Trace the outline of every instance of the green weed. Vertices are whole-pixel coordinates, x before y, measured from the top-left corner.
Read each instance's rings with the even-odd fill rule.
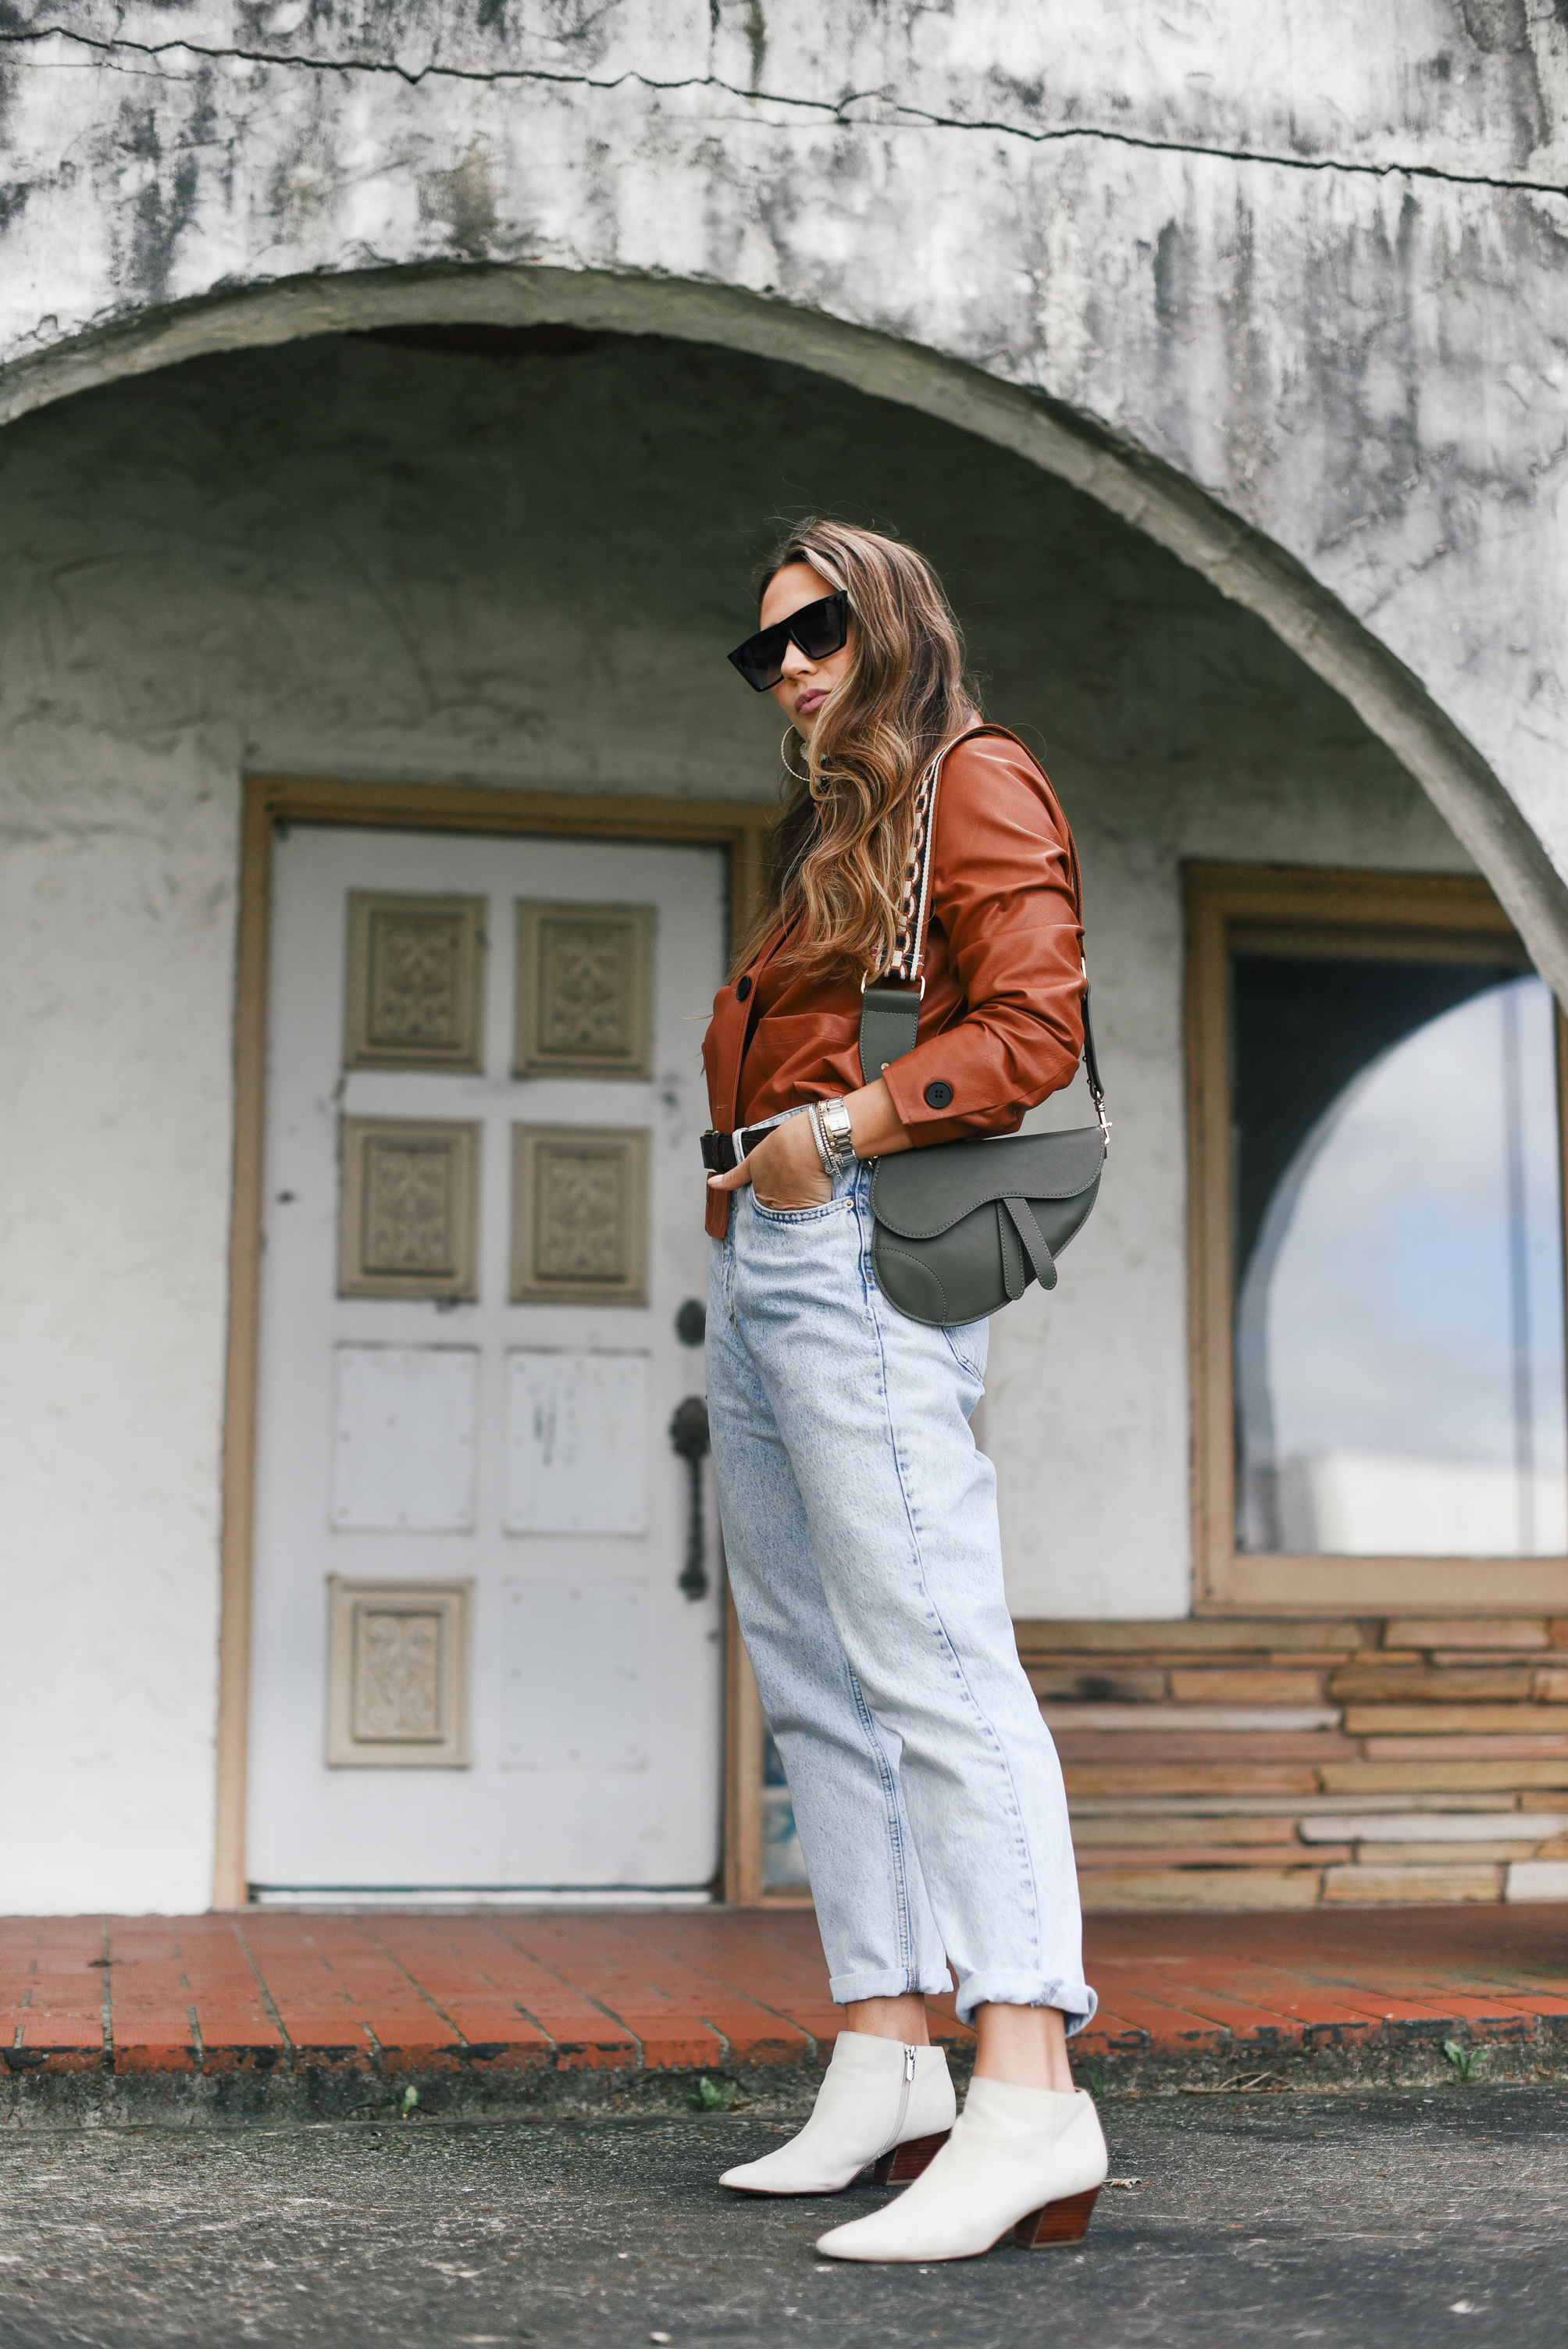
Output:
[[[1483,2046],[1468,2047],[1452,2039],[1443,2042],[1442,2051],[1457,2081],[1469,2082],[1479,2078],[1490,2059],[1489,2051]]]
[[[699,2078],[695,2092],[687,2095],[686,2101],[690,2108],[698,2112],[748,2109],[748,2101],[739,2095],[738,2083],[726,2081],[716,2084],[705,2075]]]

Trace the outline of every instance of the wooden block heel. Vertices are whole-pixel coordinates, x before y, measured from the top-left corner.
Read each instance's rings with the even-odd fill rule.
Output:
[[[1018,2220],[1014,2230],[1014,2241],[1018,2248],[1026,2249],[1077,2242],[1083,2240],[1100,2189],[1096,2189],[1051,2203]]]
[[[951,2136],[951,2129],[908,2140],[878,2158],[873,2170],[874,2182],[879,2185],[907,2183],[922,2175],[936,2153]]]

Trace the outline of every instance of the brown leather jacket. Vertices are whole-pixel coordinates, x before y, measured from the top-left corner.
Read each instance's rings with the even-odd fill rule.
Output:
[[[889,1067],[885,1078],[898,1115],[916,1147],[1016,1129],[1026,1111],[1071,1081],[1082,1051],[1082,938],[1079,871],[1071,834],[1048,780],[1025,744],[995,727],[961,741],[946,756],[938,790],[923,993],[915,1049]],[[718,992],[703,1049],[712,1124],[729,1132],[809,1100],[859,1090],[860,984],[803,976],[781,955],[782,927],[769,936],[744,974]],[[708,1191],[707,1230],[720,1238],[727,1228],[728,1195]]]

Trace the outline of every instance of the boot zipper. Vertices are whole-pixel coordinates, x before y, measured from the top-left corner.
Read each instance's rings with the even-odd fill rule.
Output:
[[[894,2128],[887,2143],[880,2151],[884,2154],[895,2148],[900,2142],[907,2116],[913,2085],[915,2077],[917,2050],[913,2044],[905,2044],[903,2049],[903,2063],[899,2101]]]

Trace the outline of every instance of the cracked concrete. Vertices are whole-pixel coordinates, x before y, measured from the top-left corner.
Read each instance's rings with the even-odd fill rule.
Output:
[[[1430,179],[1461,186],[1517,190],[1552,195],[1568,195],[1568,172],[1557,179],[1479,172],[1403,158],[1365,161],[1340,155],[1295,155],[1257,148],[1158,138],[1101,124],[1080,123],[1042,128],[1000,118],[936,114],[903,103],[889,89],[852,90],[833,100],[734,83],[711,74],[667,79],[636,69],[608,77],[524,67],[469,67],[432,62],[412,68],[397,60],[211,47],[183,39],[143,43],[126,38],[97,39],[63,24],[53,23],[22,31],[0,30],[0,49],[58,39],[91,50],[112,70],[121,56],[249,63],[333,75],[353,73],[393,76],[414,88],[434,78],[499,85],[536,83],[610,91],[630,84],[655,93],[711,89],[754,104],[802,109],[846,123],[1000,134],[1038,145],[1071,141],[1098,141],[1157,153],[1187,154],[1288,170]]]

